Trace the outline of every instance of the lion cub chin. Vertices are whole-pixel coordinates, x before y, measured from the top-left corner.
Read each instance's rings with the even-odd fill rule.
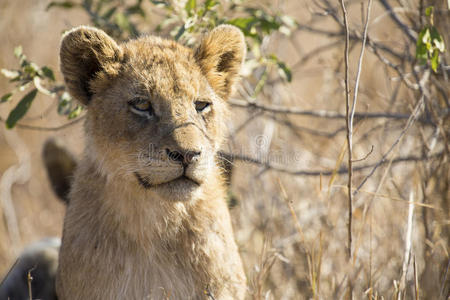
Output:
[[[216,153],[223,142],[228,111],[226,102],[232,92],[246,49],[242,33],[233,26],[221,25],[204,36],[196,48],[191,49],[169,40],[148,36],[118,44],[103,31],[87,26],[78,27],[63,35],[60,52],[61,68],[69,93],[87,107],[85,126],[87,145],[74,177],[65,220],[56,281],[58,299],[244,299],[246,280],[238,250],[234,240],[230,218],[225,200],[224,181],[217,163]]]

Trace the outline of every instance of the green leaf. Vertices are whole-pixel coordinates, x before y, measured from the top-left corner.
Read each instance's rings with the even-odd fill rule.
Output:
[[[422,43],[420,43],[416,48],[416,57],[419,61],[420,64],[425,64],[428,58],[428,51],[426,45]]]
[[[5,69],[2,68],[0,71],[4,76],[10,79],[14,80],[14,79],[19,77],[20,75],[20,73],[18,71]]]
[[[57,7],[61,8],[68,9],[72,8],[77,5],[77,4],[72,1],[63,1],[59,2],[55,1],[53,1],[49,3],[46,8],[47,11],[53,7]]]
[[[219,4],[216,0],[206,0],[201,8],[197,10],[197,14],[199,17],[203,17],[205,16],[207,12],[211,11],[215,6]]]
[[[274,19],[260,19],[260,25],[262,30],[268,34],[272,32],[273,30],[277,30],[280,28],[281,24]]]
[[[445,47],[444,40],[438,31],[436,27],[427,25],[420,31],[416,46],[416,57],[422,65],[426,64],[428,60],[430,61],[432,70],[436,72],[439,65],[439,52],[445,52]]]
[[[255,17],[250,17],[248,18],[236,18],[228,21],[227,23],[235,26],[241,29],[245,36],[250,37],[254,39],[259,42],[261,42],[261,39],[256,32],[256,30],[252,27],[255,25],[260,21]]]
[[[426,8],[425,11],[425,15],[429,17],[432,13],[433,9],[433,6],[430,6]]]
[[[431,42],[433,46],[441,52],[444,52],[445,50],[445,46],[444,41],[442,37],[439,33],[436,27],[432,26],[430,30]]]
[[[145,17],[146,16],[145,12],[139,4],[131,6],[126,9],[126,14],[130,15],[137,14],[141,16],[141,17]]]
[[[292,80],[292,73],[290,69],[284,62],[280,61],[278,61],[277,64],[279,68],[279,71],[283,71],[279,74],[289,82],[293,81]]]
[[[30,85],[31,84],[31,80],[27,79],[25,80],[23,80],[18,88],[19,91],[22,92],[26,90]],[[18,81],[19,79],[15,80],[11,80],[14,81]]]
[[[239,28],[244,31],[246,30],[248,31],[252,25],[258,22],[258,20],[254,17],[250,17],[248,18],[236,18],[228,21],[227,23],[235,26]]]
[[[83,109],[83,107],[79,105],[77,105],[77,107],[69,113],[68,118],[69,119],[73,119],[79,116]]]
[[[0,103],[8,102],[11,98],[13,94],[14,93],[8,93],[4,95],[3,95],[0,100]]]
[[[21,45],[20,45],[14,48],[14,55],[18,58],[20,58],[21,57],[23,53],[23,49]]]
[[[431,66],[432,70],[436,73],[439,65],[439,51],[436,49],[435,49],[431,58]]]
[[[44,76],[51,80],[51,81],[55,81],[55,79],[54,75],[53,70],[46,66],[45,66],[41,68],[41,70]]]
[[[37,94],[38,90],[37,89],[33,89],[33,90],[24,96],[17,105],[10,113],[6,121],[6,127],[9,129],[13,128],[16,124],[26,113],[30,107]]]
[[[217,1],[213,0],[206,0],[204,4],[205,10],[207,11],[211,9],[216,5],[218,4]]]
[[[192,16],[192,12],[196,9],[196,0],[187,0],[185,7],[185,11],[187,12],[189,16]]]
[[[419,36],[416,43],[416,58],[420,61],[418,62],[422,65],[426,64],[428,57],[428,52],[427,48],[426,39],[424,39],[424,37],[428,31],[428,30],[427,26],[420,31]]]
[[[425,33],[426,28],[423,28],[419,33],[418,38],[416,44],[416,46],[420,46],[418,45],[423,44],[423,37]]]
[[[272,61],[277,64],[280,76],[289,82],[291,82],[292,78],[292,74],[291,70],[286,64],[286,63],[278,59],[279,58],[275,55],[273,54],[268,57],[271,61]]]
[[[188,18],[185,23],[184,25],[185,29],[191,29],[196,23],[196,16],[190,18]],[[188,32],[192,32],[191,30]]]
[[[286,15],[284,15],[280,17],[280,18],[283,23],[290,28],[295,28],[297,25],[297,21],[296,23],[295,19],[290,16]]]
[[[177,42],[181,36],[182,36],[186,29],[185,25],[183,24],[178,31],[174,38]]]
[[[24,67],[24,71],[30,75],[31,76],[32,76],[36,75],[39,71],[40,68],[34,63],[30,63],[28,64]]]
[[[44,94],[49,96],[53,96],[53,93],[42,85],[41,81],[41,77],[39,76],[35,76],[33,79],[34,86],[38,89],[38,91]]]
[[[420,37],[422,42],[422,43],[427,44],[431,43],[430,42],[430,31],[428,27],[426,27],[420,32],[423,33]]]
[[[129,19],[122,13],[120,12],[115,15],[115,22],[119,27],[121,29],[125,31],[129,32],[131,27],[130,28],[130,24]]]
[[[71,112],[70,111],[72,100],[72,99],[69,93],[65,92],[60,96],[57,110],[59,115],[66,115]]]
[[[150,0],[150,2],[151,2],[155,5],[160,6],[164,6],[168,7],[169,5],[170,4],[166,1],[154,0]]]
[[[102,15],[102,18],[106,20],[109,20],[113,14],[114,14],[117,9],[117,7],[115,6],[111,8],[106,12],[106,13]]]

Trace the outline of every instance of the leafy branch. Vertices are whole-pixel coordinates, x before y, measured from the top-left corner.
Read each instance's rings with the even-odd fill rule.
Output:
[[[430,62],[432,70],[436,73],[440,62],[440,54],[445,52],[445,46],[443,38],[434,25],[434,21],[433,6],[431,6],[426,8],[425,13],[429,20],[429,24],[425,25],[419,34],[416,44],[416,57],[420,64],[424,65],[428,62]]]
[[[279,32],[286,35],[290,34],[290,30],[295,27],[296,23],[293,19],[285,15],[270,13],[263,9],[243,5],[232,2],[228,5],[215,0],[206,0],[200,3],[195,0],[188,0],[183,6],[179,2],[151,0],[152,13],[163,13],[164,20],[153,29],[162,35],[169,34],[172,38],[191,47],[205,31],[211,29],[220,24],[232,24],[240,28],[247,38],[249,54],[244,67],[244,72],[247,77],[253,76],[258,77],[252,96],[256,97],[265,85],[268,77],[272,70],[276,71],[280,77],[288,82],[292,80],[292,73],[289,67],[273,53],[263,53],[262,48],[262,43],[265,37],[275,32]],[[15,54],[19,61],[19,67],[15,70],[2,69],[2,74],[16,84],[16,88],[1,97],[1,102],[10,102],[16,92],[29,91],[9,114],[6,124],[7,129],[13,128],[26,114],[39,93],[58,99],[58,113],[72,119],[80,115],[84,107],[76,103],[65,90],[64,84],[56,82],[53,70],[46,66],[40,68],[36,63],[28,61],[20,46],[15,49]],[[81,0],[79,1],[53,1],[48,4],[46,9],[81,9],[89,16],[93,25],[102,29],[110,35],[121,41],[141,35],[138,24],[146,23],[148,13],[142,0],[137,0],[131,3],[118,0]],[[237,12],[242,16],[238,18],[227,17],[225,11]]]
[[[23,51],[22,46],[17,46],[14,51],[14,55],[19,61],[19,65],[18,69],[11,70],[7,69],[1,69],[1,72],[10,82],[15,84],[15,88],[1,97],[0,104],[7,102],[12,101],[14,95],[20,92],[29,91],[26,95],[22,97],[14,109],[10,111],[6,121],[6,127],[9,129],[13,128],[19,120],[25,116],[39,92],[47,96],[58,99],[58,114],[65,115],[70,119],[76,118],[81,112],[83,108],[79,105],[74,103],[62,84],[56,82],[53,70],[47,66],[39,67],[36,63],[29,61]]]

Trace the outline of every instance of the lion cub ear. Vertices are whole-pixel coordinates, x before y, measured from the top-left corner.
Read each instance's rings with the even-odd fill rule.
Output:
[[[92,27],[85,26],[81,26],[73,29],[65,34],[62,39],[60,54],[60,67],[69,92],[71,95],[85,105],[88,104],[93,93],[93,88],[90,81],[100,76],[106,76],[106,79],[117,74],[120,67],[120,62],[123,57],[123,52],[116,42],[103,31]]]
[[[227,100],[232,92],[233,85],[236,80],[246,53],[246,47],[243,34],[238,28],[230,25],[220,25],[214,29],[204,37],[195,52],[194,56],[201,69],[211,86],[222,99]]]

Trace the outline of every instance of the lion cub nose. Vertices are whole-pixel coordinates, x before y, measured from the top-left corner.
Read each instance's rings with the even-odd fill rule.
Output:
[[[169,158],[170,159],[175,162],[181,162],[185,167],[193,162],[197,160],[201,153],[200,151],[192,151],[188,150],[184,151],[171,151],[170,149],[166,148],[166,153]]]

